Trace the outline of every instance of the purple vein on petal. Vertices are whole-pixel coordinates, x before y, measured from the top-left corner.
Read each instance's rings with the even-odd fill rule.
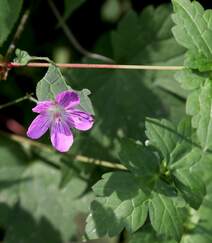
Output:
[[[56,102],[60,104],[62,106],[66,108],[66,109],[71,108],[80,104],[80,98],[78,94],[76,92],[72,91],[66,91],[59,93],[56,97]]]
[[[50,125],[50,121],[48,119],[47,115],[41,115],[41,114],[37,116],[32,122],[29,128],[28,127],[27,136],[33,139],[37,139],[41,137],[48,129]]]
[[[75,110],[70,111],[69,116],[69,122],[70,126],[82,131],[85,131],[91,129],[93,125],[94,121],[94,120],[91,114],[88,113],[77,109],[73,109]]]
[[[51,140],[52,144],[55,148],[56,149],[61,152],[67,152],[70,148],[73,142],[73,135],[67,123],[60,121],[55,121],[57,122],[53,122],[51,128]]]

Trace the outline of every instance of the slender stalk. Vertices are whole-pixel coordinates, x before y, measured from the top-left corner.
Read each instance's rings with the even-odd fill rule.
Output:
[[[8,107],[21,102],[25,100],[30,100],[34,102],[37,102],[36,99],[35,99],[31,96],[34,94],[28,94],[24,96],[15,100],[9,102],[2,105],[0,105],[0,110],[4,108]]]
[[[55,65],[61,68],[83,69],[116,69],[141,70],[170,71],[175,71],[184,69],[184,66],[161,66],[141,65],[129,65],[109,64],[91,64],[71,63],[57,63]],[[21,64],[12,62],[7,64],[8,68],[28,67],[33,68],[46,68],[53,64],[47,63],[37,63],[33,62],[29,63],[25,66],[24,66]],[[5,63],[0,63],[0,67],[5,67]]]
[[[16,31],[12,40],[11,44],[9,46],[7,51],[5,55],[5,60],[9,60],[15,49],[16,45],[17,42],[21,35],[23,31],[29,16],[30,12],[30,11],[28,8],[23,14],[21,18]]]
[[[120,164],[115,163],[108,161],[100,160],[96,159],[81,155],[77,155],[72,159],[82,163],[91,164],[113,169],[126,170],[126,167]],[[55,150],[51,147],[47,145],[39,143],[40,142],[30,140],[30,139],[17,135],[6,133],[1,131],[1,133],[5,135],[11,139],[12,140],[17,142],[21,144],[26,144],[30,146],[40,148],[38,149],[44,150],[50,153],[55,152]]]
[[[63,18],[60,14],[53,1],[52,0],[48,0],[49,5],[53,13],[57,19],[60,24],[61,28],[62,26],[63,31],[70,42],[75,48],[77,50],[83,55],[88,57],[94,59],[100,60],[105,62],[114,63],[114,62],[112,59],[99,54],[90,52],[88,51],[83,47],[80,44],[71,31],[68,27]]]

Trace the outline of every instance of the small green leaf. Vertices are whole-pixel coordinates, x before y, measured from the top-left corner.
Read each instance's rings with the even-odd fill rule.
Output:
[[[149,202],[149,213],[151,224],[158,234],[163,234],[166,236],[168,236],[180,241],[181,238],[183,233],[183,225],[182,210],[181,208],[177,208],[175,204],[173,199],[171,197],[167,197],[165,194],[153,193],[153,197]]]
[[[69,90],[69,88],[65,81],[64,77],[63,77],[61,72],[59,68],[53,65],[50,65],[47,72],[43,78],[38,82],[36,90],[36,94],[39,101],[48,100],[54,99],[57,94],[63,91],[68,90]]]
[[[170,154],[173,150],[174,149],[179,138],[179,135],[177,134],[175,126],[170,122],[169,121],[164,119],[160,121],[160,120],[149,118],[147,119],[146,120],[146,134],[150,141],[150,144],[157,148],[162,154],[166,161],[167,162],[169,162],[170,158]]]
[[[0,3],[0,12],[1,10],[0,17],[0,47],[5,42],[13,28],[18,18],[22,7],[23,1],[24,0],[1,0]]]
[[[22,65],[27,65],[30,61],[41,60],[46,61],[50,63],[54,63],[47,57],[43,57],[31,56],[28,54],[29,53],[23,50],[17,49],[16,50],[15,52],[16,56],[14,59],[14,62],[17,63],[21,64]]]
[[[127,167],[138,179],[141,184],[142,188],[144,186],[154,186],[155,181],[159,176],[159,163],[158,159],[155,154],[146,147],[140,144],[136,144],[135,142],[131,140],[123,139],[121,145],[121,151],[119,154],[121,163]]]
[[[101,237],[106,235],[110,236],[114,236],[118,234],[125,228],[131,232],[133,232],[140,228],[144,223],[147,217],[148,209],[147,202],[148,198],[146,194],[138,187],[136,181],[130,173],[126,172],[115,172],[113,173],[108,173],[103,175],[103,179],[98,182],[93,188],[94,191],[97,196],[97,200],[94,201],[91,205],[91,213],[87,219],[86,231],[88,239],[93,239]]]
[[[89,96],[91,94],[90,90],[86,89],[82,89],[81,91],[77,91],[80,96],[80,103],[79,108],[85,111],[91,113],[89,114],[95,115],[95,113],[90,99]]]

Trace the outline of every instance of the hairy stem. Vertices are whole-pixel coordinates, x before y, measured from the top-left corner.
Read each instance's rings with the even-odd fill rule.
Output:
[[[23,31],[29,16],[30,12],[30,11],[31,10],[27,9],[22,16],[19,23],[16,31],[12,40],[11,44],[9,46],[7,51],[5,55],[5,60],[9,60],[15,49],[16,45],[17,42],[21,35]]]
[[[176,71],[184,69],[184,66],[161,66],[141,65],[129,65],[109,64],[90,64],[72,63],[56,63],[55,65],[59,67],[59,68],[63,68],[82,69],[122,69],[137,70],[141,70],[170,71]],[[8,68],[28,67],[33,68],[46,68],[53,64],[50,63],[39,63],[31,62],[24,66],[21,64],[12,62],[7,64]],[[0,67],[4,67],[5,65],[5,63],[0,63]]]
[[[24,96],[17,99],[4,104],[0,105],[0,109],[2,109],[13,105],[21,102],[25,100],[30,100],[37,103],[37,100],[31,96],[34,94],[30,93],[32,94],[27,94]]]

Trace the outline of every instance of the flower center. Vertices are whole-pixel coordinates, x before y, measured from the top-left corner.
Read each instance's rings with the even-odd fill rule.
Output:
[[[63,107],[58,104],[54,103],[56,104],[53,104],[50,108],[49,106],[48,113],[49,115],[51,120],[61,120],[63,117],[65,113],[65,111]]]

